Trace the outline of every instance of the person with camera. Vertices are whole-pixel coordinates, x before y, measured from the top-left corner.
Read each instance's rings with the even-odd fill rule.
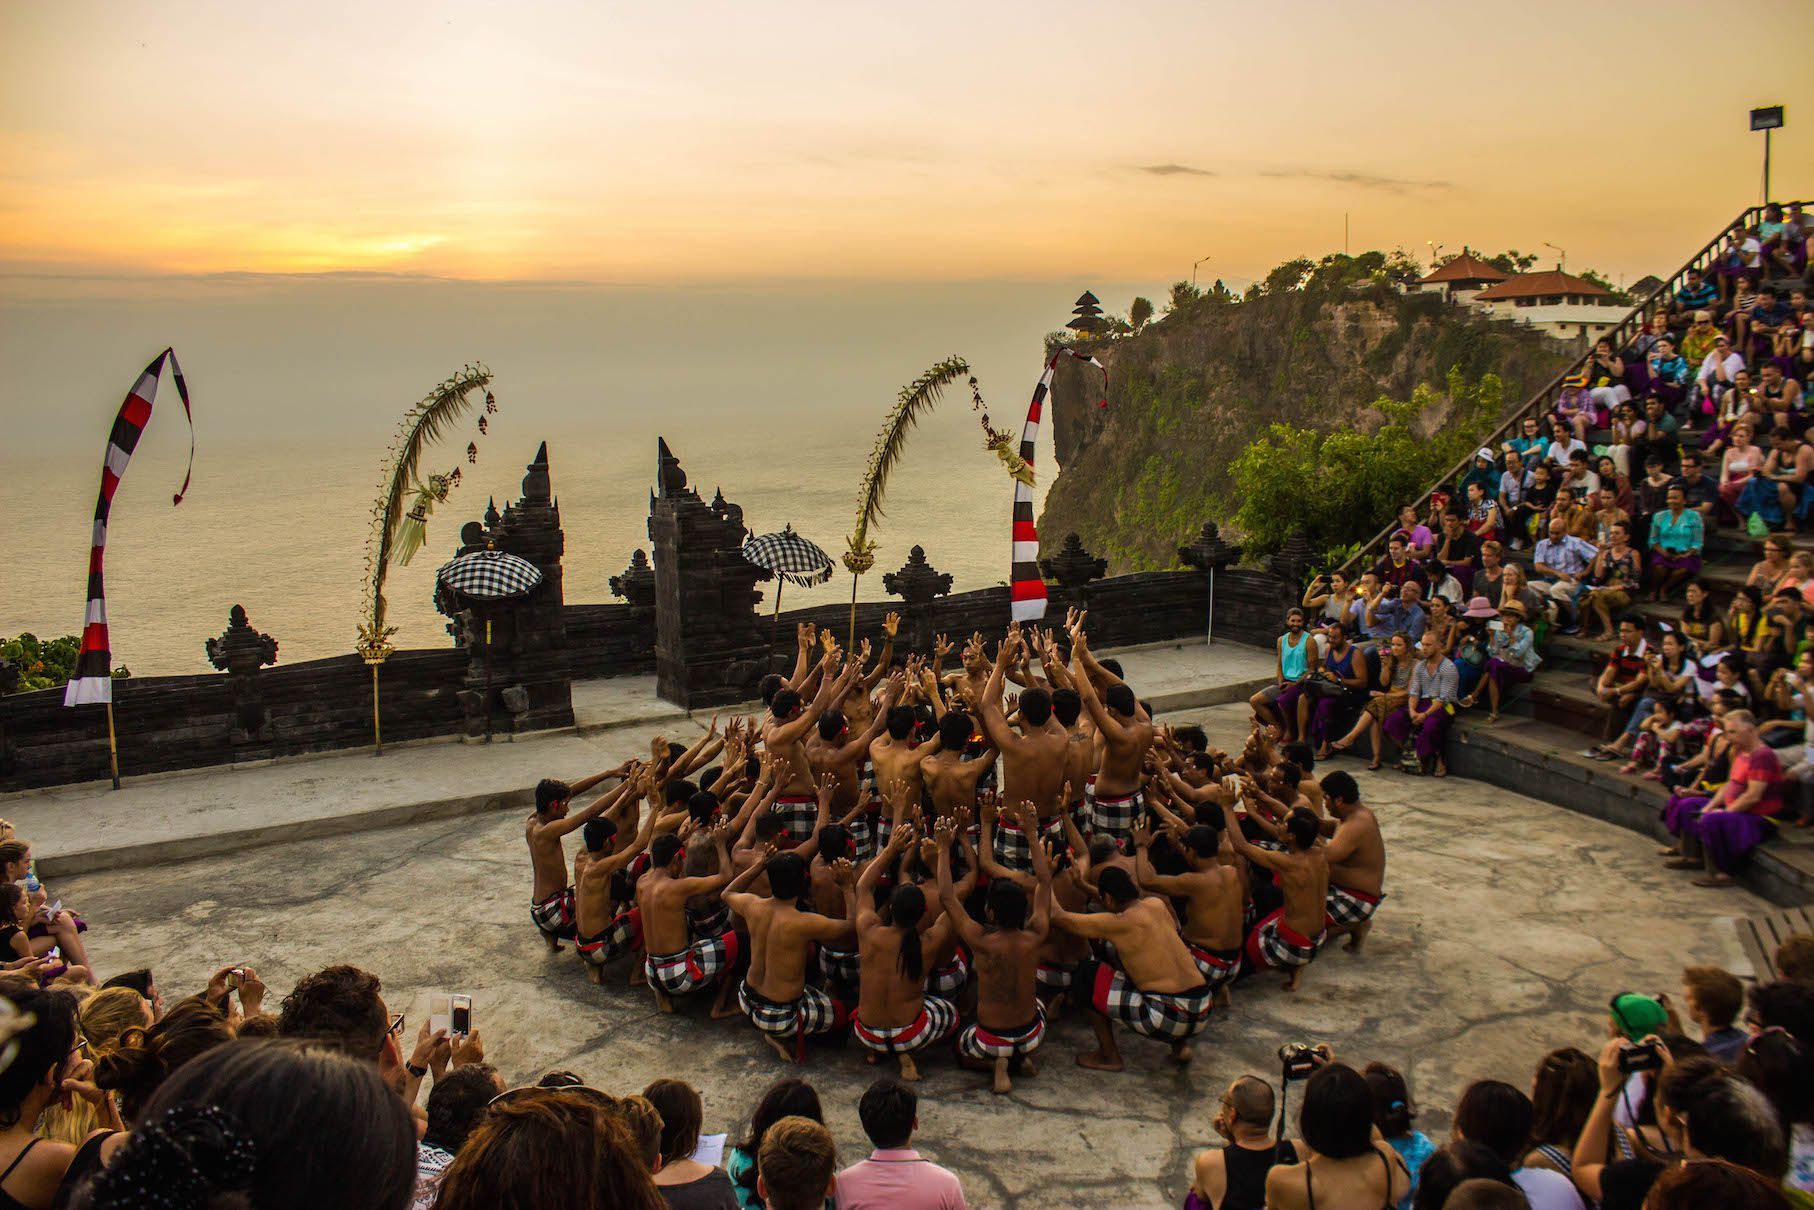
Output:
[[[1273,1210],[1376,1210],[1397,1205],[1411,1190],[1411,1178],[1402,1160],[1388,1142],[1374,1137],[1372,1092],[1365,1078],[1351,1067],[1335,1062],[1326,1047],[1282,1049],[1288,1082],[1296,1071],[1311,1066],[1299,1115],[1300,1139],[1280,1146],[1298,1157],[1297,1161],[1277,1164],[1267,1173],[1265,1205]]]
[[[1193,1177],[1184,1210],[1263,1210],[1266,1205],[1266,1177],[1277,1161],[1277,1147],[1270,1131],[1275,1102],[1272,1086],[1256,1075],[1244,1075],[1234,1080],[1223,1093],[1211,1128],[1227,1142],[1223,1146],[1198,1152],[1193,1162]]]

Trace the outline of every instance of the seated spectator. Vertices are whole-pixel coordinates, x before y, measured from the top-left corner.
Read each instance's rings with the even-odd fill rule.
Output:
[[[1689,361],[1681,354],[1672,338],[1662,336],[1647,357],[1646,369],[1650,382],[1651,396],[1659,401],[1661,414],[1673,420],[1686,401],[1689,377]],[[1649,410],[1647,400],[1646,419],[1653,422],[1658,416]]]
[[[1765,1178],[1743,1167],[1723,1160],[1712,1159],[1673,1167],[1657,1177],[1643,1204],[1646,1210],[1698,1210],[1716,1206],[1724,1210],[1789,1210],[1790,1204],[1778,1187]]]
[[[1686,323],[1695,318],[1697,312],[1709,312],[1717,306],[1719,295],[1718,287],[1706,279],[1700,270],[1691,268],[1683,275],[1683,282],[1673,296],[1671,315],[1672,321],[1678,325]]]
[[[1600,454],[1594,464],[1594,471],[1600,482],[1600,495],[1595,504],[1600,509],[1616,508],[1630,515],[1636,504],[1636,496],[1630,479],[1614,462],[1609,454]]]
[[[1635,404],[1628,400],[1616,405],[1610,425],[1607,458],[1618,473],[1628,479],[1633,472],[1633,450],[1641,450],[1648,426]],[[1602,470],[1603,481],[1606,473]]]
[[[742,1210],[763,1210],[757,1187],[760,1149],[765,1132],[778,1120],[788,1117],[802,1117],[822,1124],[823,1118],[819,1096],[809,1082],[797,1078],[787,1078],[777,1082],[766,1092],[753,1113],[748,1132],[742,1142],[728,1149],[726,1167],[735,1188]]]
[[[55,981],[76,984],[92,984],[92,975],[86,967],[72,964],[62,957],[53,957],[48,951],[38,954],[26,931],[32,910],[26,890],[17,883],[0,881],[0,969],[34,979],[42,987],[48,987]]]
[[[1522,1166],[1530,1144],[1533,1116],[1532,1101],[1515,1087],[1499,1081],[1485,1080],[1468,1085],[1456,1106],[1452,1130],[1452,1139],[1476,1141],[1485,1145],[1511,1169],[1512,1180],[1529,1199],[1533,1210],[1582,1210],[1581,1198],[1567,1176],[1544,1168],[1529,1168]]]
[[[1805,434],[1808,420],[1804,407],[1804,393],[1800,381],[1784,374],[1783,361],[1789,360],[1784,354],[1779,359],[1766,353],[1759,367],[1759,375],[1755,395],[1772,428],[1779,427],[1788,428],[1798,438]]]
[[[1427,566],[1427,578],[1428,590],[1426,612],[1432,614],[1437,607],[1436,602],[1440,600],[1452,606],[1466,598],[1461,583],[1449,566],[1440,559],[1432,557]]]
[[[842,1210],[962,1210],[966,1204],[958,1176],[926,1159],[908,1145],[917,1127],[917,1095],[906,1085],[886,1077],[869,1086],[859,1103],[859,1117],[864,1131],[875,1149],[869,1158],[847,1167],[836,1176],[837,1201]]]
[[[1695,826],[1695,834],[1705,859],[1706,875],[1694,881],[1696,886],[1715,887],[1726,886],[1756,846],[1773,834],[1772,818],[1782,809],[1781,765],[1774,751],[1762,742],[1754,717],[1747,711],[1735,711],[1726,715],[1722,726],[1734,750],[1730,776],[1720,794],[1703,810]]]
[[[1618,620],[1618,645],[1596,679],[1594,686],[1594,695],[1621,713],[1629,713],[1648,686],[1648,658],[1651,653],[1639,618],[1627,614]],[[1595,759],[1614,759],[1623,756],[1622,750],[1609,743],[1590,750],[1587,754]]]
[[[1570,451],[1561,485],[1571,491],[1575,502],[1584,507],[1592,507],[1591,495],[1600,489],[1600,476],[1592,465],[1588,451],[1581,449]]]
[[[1598,423],[1597,407],[1588,391],[1584,372],[1567,376],[1554,402],[1552,416],[1554,422],[1548,456],[1551,462],[1565,463],[1569,454],[1577,447],[1584,449],[1587,435]],[[1557,447],[1561,443],[1560,457]]]
[[[152,1021],[164,1015],[164,1001],[151,970],[147,968],[139,968],[109,978],[102,983],[102,989],[121,987],[130,988],[150,1004]]]
[[[1524,567],[1519,564],[1509,564],[1505,567],[1495,607],[1498,608],[1509,602],[1515,601],[1524,606],[1526,619],[1533,627],[1549,618],[1553,611],[1548,597],[1541,594],[1530,584]]]
[[[439,1189],[440,1176],[451,1164],[483,1116],[490,1102],[505,1090],[504,1082],[494,1067],[480,1063],[456,1068],[437,1078],[427,1100],[425,1129],[417,1149],[417,1178],[411,1210],[429,1210]]]
[[[1420,643],[1417,660],[1412,665],[1405,702],[1386,717],[1380,727],[1402,748],[1400,768],[1405,771],[1447,777],[1444,743],[1458,697],[1458,675],[1431,633],[1426,632]]]
[[[1578,490],[1565,484],[1558,488],[1556,499],[1549,512],[1549,521],[1562,520],[1567,533],[1591,544],[1597,535],[1597,522],[1594,508],[1588,503],[1591,493],[1588,489]]]
[[[1495,455],[1489,447],[1482,447],[1476,451],[1472,464],[1457,483],[1456,488],[1461,500],[1449,502],[1451,507],[1458,502],[1465,505],[1469,485],[1478,483],[1490,493],[1497,488],[1500,473],[1495,464]]]
[[[48,1210],[76,1153],[74,1146],[41,1138],[35,1131],[41,1114],[64,1095],[64,1081],[76,1067],[77,1000],[66,991],[22,990],[5,995],[12,1007],[32,1021],[8,1041],[9,1048],[16,1048],[10,1062],[0,1072],[0,1136],[0,1196],[30,1210]]]
[[[1683,583],[1699,572],[1704,544],[1704,523],[1701,514],[1690,508],[1686,490],[1678,483],[1672,483],[1665,493],[1665,509],[1652,517],[1649,525],[1648,542],[1651,554],[1649,574],[1650,600],[1661,601]],[[1706,594],[1704,584],[1701,591],[1704,601]]]
[[[1481,678],[1489,697],[1488,724],[1497,721],[1504,696],[1513,687],[1530,682],[1541,659],[1535,648],[1534,633],[1526,623],[1524,606],[1518,600],[1510,600],[1500,606],[1497,623],[1489,628],[1487,657]],[[1462,708],[1470,708],[1477,703],[1476,693],[1461,701]]]
[[[1802,441],[1788,427],[1777,427],[1770,433],[1770,451],[1764,461],[1761,470],[1741,494],[1736,510],[1742,515],[1758,514],[1770,526],[1781,526],[1805,519],[1804,500],[1810,475],[1814,473],[1814,449]]]
[[[1674,630],[1666,630],[1656,649],[1647,654],[1644,661],[1646,682],[1641,695],[1631,709],[1624,729],[1607,749],[1617,755],[1630,750],[1633,759],[1619,771],[1628,775],[1642,767],[1656,768],[1659,762],[1659,747],[1671,745],[1679,732],[1670,728],[1679,715],[1679,706],[1694,697],[1697,668],[1680,633]],[[1659,714],[1658,706],[1667,707]]]
[[[1502,473],[1495,502],[1497,506],[1500,532],[1495,536],[1509,544],[1514,549],[1522,549],[1529,538],[1529,519],[1539,510],[1529,499],[1530,490],[1537,480],[1535,471],[1526,467],[1521,456],[1514,451],[1506,454],[1505,469]],[[1546,482],[1549,474],[1545,471]]]
[[[1782,1029],[1772,1029],[1753,1036],[1740,1032],[1745,1041],[1734,1056],[1732,1064],[1735,1074],[1764,1094],[1776,1112],[1777,1120],[1789,1131],[1789,1168],[1783,1186],[1805,1197],[1814,1191],[1814,1090],[1808,1082],[1809,1050]]]
[[[1702,1045],[1710,1055],[1724,1063],[1732,1064],[1751,1035],[1733,1025],[1744,1005],[1744,987],[1737,977],[1720,968],[1708,966],[1690,966],[1683,969],[1683,1006],[1689,1019],[1701,1032]],[[1674,1008],[1664,1001],[1672,1016],[1670,1032],[1683,1033],[1682,1023],[1674,1018]]]
[[[63,962],[86,973],[94,971],[81,936],[88,926],[77,914],[66,907],[50,914],[51,901],[48,891],[40,883],[35,891],[27,891],[18,922],[25,930],[31,953],[42,956],[55,946],[60,952]],[[31,875],[34,867],[30,842],[10,838],[0,842],[0,881],[11,884],[20,884]],[[93,982],[92,977],[85,974],[74,981]]]
[[[1588,382],[1589,394],[1598,412],[1604,417],[1617,405],[1627,402],[1633,397],[1628,385],[1625,361],[1613,349],[1610,339],[1602,338],[1596,342],[1587,362],[1585,373]]]
[[[1732,426],[1730,442],[1721,456],[1719,476],[1719,497],[1728,514],[1738,519],[1737,505],[1754,471],[1761,471],[1766,453],[1754,444],[1752,426],[1741,419]]]
[[[1380,584],[1396,589],[1409,582],[1417,582],[1421,585],[1423,574],[1421,564],[1410,557],[1408,538],[1402,533],[1395,533],[1388,540],[1388,554],[1373,567],[1373,573]]]
[[[1458,512],[1450,512],[1443,518],[1443,531],[1438,540],[1433,558],[1440,561],[1462,584],[1464,591],[1470,588],[1474,573],[1478,566],[1478,556],[1482,538],[1468,529],[1467,518]]]
[[[1307,587],[1300,603],[1310,617],[1332,621],[1345,628],[1349,625],[1352,608],[1356,599],[1356,589],[1343,571],[1337,571],[1316,576]]]
[[[1533,555],[1534,570],[1537,577],[1530,585],[1557,606],[1557,622],[1565,634],[1578,631],[1576,599],[1586,588],[1585,578],[1598,552],[1592,544],[1569,533],[1566,519],[1554,516],[1549,520],[1548,537],[1538,542]]]
[[[1422,583],[1414,580],[1406,582],[1396,595],[1390,594],[1384,584],[1376,586],[1374,594],[1364,602],[1363,629],[1368,638],[1376,644],[1399,632],[1403,632],[1414,641],[1421,639],[1426,623],[1427,614],[1422,605]]]
[[[1271,1169],[1266,1180],[1266,1206],[1275,1210],[1369,1210],[1395,1204],[1409,1194],[1411,1182],[1400,1155],[1386,1142],[1373,1140],[1372,1093],[1365,1078],[1345,1064],[1331,1062],[1318,1068],[1306,1082],[1298,1120],[1302,1139],[1310,1154],[1297,1162],[1279,1164]]]
[[[1489,1148],[1479,1143],[1463,1140],[1437,1148],[1418,1173],[1417,1188],[1412,1200],[1412,1210],[1444,1210],[1450,1197],[1463,1185],[1485,1180],[1498,1184],[1521,1198],[1523,1194],[1512,1181],[1509,1168]]]
[[[1713,603],[1709,583],[1702,579],[1689,580],[1685,589],[1685,605],[1681,622],[1681,629],[1684,635],[1702,653],[1721,651],[1727,646],[1724,617]]]
[[[1401,709],[1406,701],[1415,658],[1412,645],[1407,635],[1400,632],[1392,635],[1381,653],[1379,684],[1383,687],[1370,691],[1370,696],[1354,726],[1347,735],[1329,745],[1333,752],[1347,751],[1362,735],[1370,735],[1372,743],[1369,770],[1378,770],[1381,766],[1383,741],[1380,730],[1385,719]]]
[[[1477,480],[1468,481],[1466,489],[1467,494],[1465,528],[1481,541],[1499,538],[1501,523],[1496,497],[1489,493],[1489,485]]]
[[[1572,1150],[1598,1095],[1597,1070],[1593,1059],[1573,1046],[1550,1051],[1538,1065],[1531,1092],[1532,1116],[1529,1150],[1520,1162],[1524,1168],[1547,1169],[1568,1178],[1572,1170]]]
[[[1256,716],[1289,734],[1295,718],[1295,705],[1303,683],[1313,673],[1315,645],[1304,625],[1304,610],[1293,606],[1287,613],[1285,632],[1275,640],[1275,682],[1254,693],[1249,702]]]
[[[1212,1121],[1212,1129],[1227,1142],[1223,1146],[1198,1152],[1194,1160],[1191,1186],[1184,1210],[1264,1210],[1267,1175],[1277,1161],[1277,1145],[1270,1132],[1275,1100],[1271,1085],[1259,1077],[1247,1074],[1234,1080],[1223,1093],[1217,1114]]]
[[[415,1134],[408,1111],[371,1065],[333,1052],[285,1040],[230,1043],[213,1049],[171,1075],[145,1109],[140,1126],[78,1204],[89,1210],[136,1210],[155,1205],[248,1207],[252,1210],[397,1210],[408,1203],[415,1178]],[[525,1195],[541,1187],[544,1170],[514,1173],[512,1182],[486,1201],[449,1199],[447,1187],[439,1204],[445,1210],[514,1210],[534,1205],[599,1205],[567,1189],[539,1201]],[[637,1201],[632,1184],[613,1189],[613,1205],[655,1210],[660,1203]]]
[[[1407,552],[1411,558],[1420,562],[1427,559],[1434,544],[1433,531],[1421,521],[1414,505],[1406,504],[1399,507],[1397,514],[1400,531],[1405,535]]]
[[[703,1104],[697,1091],[683,1081],[663,1078],[648,1085],[641,1094],[653,1104],[661,1118],[660,1163],[654,1174],[655,1185],[672,1210],[737,1210],[738,1201],[726,1171],[691,1158],[698,1147],[703,1120]]]
[[[1695,385],[1696,397],[1704,414],[1714,415],[1722,399],[1740,381],[1738,376],[1744,373],[1746,368],[1743,357],[1732,347],[1732,342],[1726,334],[1720,333],[1714,337],[1712,348],[1703,359],[1696,373]]]
[[[197,996],[179,1001],[164,1018],[149,1027],[138,1026],[124,1031],[114,1046],[97,1054],[93,1079],[99,1089],[114,1094],[125,1122],[136,1124],[155,1093],[171,1075],[197,1057],[234,1039],[223,1013]],[[123,1138],[118,1138],[102,1150],[101,1162],[110,1162]]]
[[[1814,987],[1814,935],[1799,933],[1785,938],[1777,947],[1772,957],[1772,964],[1782,980]]]
[[[283,1000],[277,1030],[281,1037],[313,1040],[350,1057],[374,1064],[385,1081],[399,1092],[406,1104],[414,1105],[422,1079],[428,1074],[428,1060],[442,1040],[429,1036],[425,1018],[415,1049],[406,1061],[398,1044],[404,1022],[402,1014],[391,1015],[380,993],[381,984],[378,977],[351,965],[336,965],[303,978]]]
[[[1501,446],[1502,453],[1516,453],[1528,464],[1532,466],[1542,461],[1549,440],[1544,436],[1541,419],[1534,415],[1528,415],[1520,423],[1518,433]]]
[[[1414,1127],[1417,1111],[1403,1076],[1397,1069],[1381,1062],[1369,1062],[1363,1072],[1372,1098],[1374,1124],[1381,1137],[1392,1146],[1403,1162],[1410,1178],[1410,1190],[1398,1204],[1405,1205],[1415,1198],[1422,1166],[1436,1152],[1436,1146],[1428,1136]]]
[[[1786,1135],[1764,1095],[1708,1057],[1668,1061],[1656,1084],[1657,1118],[1665,1137],[1667,1162],[1646,1158],[1623,1159],[1608,1163],[1602,1158],[1611,1153],[1613,1116],[1627,1077],[1619,1070],[1620,1053],[1632,1043],[1620,1036],[1604,1045],[1599,1060],[1601,1094],[1575,1148],[1573,1174],[1580,1193],[1598,1202],[1603,1210],[1636,1210],[1666,1167],[1713,1158],[1728,1160],[1778,1183],[1787,1167]]]
[[[1571,421],[1557,417],[1551,424],[1551,439],[1544,451],[1544,460],[1556,467],[1566,468],[1571,454],[1578,452],[1585,454],[1586,448],[1584,440],[1577,435]]]
[[[802,1117],[785,1117],[774,1123],[766,1133],[759,1154],[759,1191],[768,1210],[818,1210],[825,1201],[836,1195],[836,1147],[831,1135],[823,1125]]]
[[[1596,554],[1586,579],[1591,588],[1580,600],[1583,617],[1589,621],[1584,636],[1589,642],[1613,638],[1614,631],[1613,616],[1629,607],[1640,589],[1643,575],[1641,554],[1631,544],[1631,524],[1620,510],[1613,510],[1619,514],[1606,525],[1606,540]],[[1597,634],[1593,625],[1595,619],[1599,623]]]

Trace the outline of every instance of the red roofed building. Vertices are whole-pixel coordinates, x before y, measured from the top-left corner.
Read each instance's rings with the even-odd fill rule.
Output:
[[[1582,337],[1592,340],[1615,327],[1626,309],[1610,291],[1588,280],[1570,275],[1558,269],[1522,274],[1489,286],[1473,296],[1473,304],[1496,316],[1520,321],[1566,339]]]
[[[1476,257],[1464,246],[1463,252],[1445,262],[1418,282],[1419,292],[1440,294],[1449,302],[1469,302],[1484,289],[1507,280],[1509,275]]]

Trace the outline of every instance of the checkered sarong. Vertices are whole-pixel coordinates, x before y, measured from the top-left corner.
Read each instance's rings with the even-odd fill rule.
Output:
[[[843,1006],[824,991],[809,984],[803,987],[802,995],[794,1001],[784,1003],[770,1000],[753,990],[746,980],[739,985],[738,994],[739,1005],[756,1028],[765,1033],[785,1037],[803,1037],[827,1032],[843,1024],[847,1017]]]
[[[1240,968],[1241,949],[1237,947],[1231,950],[1213,950],[1199,945],[1186,938],[1185,943],[1196,965],[1212,991],[1233,980]]]
[[[1322,931],[1313,939],[1304,937],[1285,924],[1283,919],[1284,909],[1280,907],[1261,921],[1249,936],[1246,948],[1247,955],[1254,965],[1281,968],[1301,967],[1309,964],[1315,957],[1327,935]]]
[[[927,992],[934,995],[954,998],[969,981],[971,970],[971,957],[966,946],[959,944],[949,962],[929,973],[926,984]]]
[[[858,815],[846,826],[854,848],[855,862],[859,867],[873,858],[878,851],[875,836],[877,813],[872,811]]]
[[[782,847],[792,848],[811,839],[818,812],[817,799],[813,796],[780,796],[773,804],[772,809],[782,820]]]
[[[1194,1036],[1207,1027],[1212,1010],[1212,991],[1207,985],[1180,993],[1151,993],[1140,990],[1123,972],[1102,963],[1086,962],[1078,970],[1079,981],[1089,989],[1089,1005],[1112,1021],[1119,1021],[1143,1036],[1173,1042],[1182,1041]]]
[[[1357,924],[1368,920],[1377,910],[1383,896],[1373,895],[1330,884],[1326,905],[1326,926],[1331,925]]]
[[[701,911],[688,906],[685,910],[690,937],[695,940],[709,939],[720,935],[732,928],[731,912],[729,906],[720,902],[715,907]]]
[[[633,908],[618,915],[599,934],[577,938],[576,947],[583,958],[592,965],[603,968],[640,947],[642,939],[640,909]]]
[[[1004,818],[998,820],[993,834],[992,849],[995,861],[1006,868],[1018,872],[1030,872],[1033,867],[1029,840],[1017,824]],[[1061,846],[1065,843],[1062,822],[1056,815],[1039,824],[1039,834],[1042,839],[1053,840]]]
[[[1073,968],[1069,966],[1055,965],[1042,960],[1036,966],[1036,983],[1038,987],[1053,991],[1066,991],[1073,985]]]
[[[1091,832],[1110,836],[1125,848],[1131,841],[1132,828],[1140,821],[1144,808],[1144,792],[1137,789],[1125,795],[1111,797],[1097,795],[1093,782],[1086,789],[1086,800],[1089,810]]]
[[[852,1033],[859,1043],[869,1050],[896,1055],[914,1052],[948,1037],[958,1025],[958,1010],[953,1002],[939,997],[926,996],[922,1010],[913,1022],[905,1026],[894,1028],[870,1028],[862,1022],[858,1013],[852,1012],[850,1020]]]
[[[1043,1040],[1046,1024],[1043,1006],[1032,1023],[1018,1030],[996,1031],[976,1023],[966,1028],[960,1036],[957,1045],[959,1053],[969,1059],[989,1061],[996,1059],[1023,1057],[1036,1051]]]
[[[648,955],[645,960],[645,969],[648,977],[670,995],[684,995],[705,986],[735,966],[739,952],[739,936],[733,931],[715,937],[696,941],[685,950],[670,955]]]
[[[818,953],[819,967],[826,981],[837,994],[847,997],[857,989],[860,981],[860,956],[857,950],[843,951],[821,944]]]
[[[530,909],[532,920],[537,928],[545,935],[557,938],[568,939],[575,937],[577,922],[573,887],[569,886],[533,904]]]

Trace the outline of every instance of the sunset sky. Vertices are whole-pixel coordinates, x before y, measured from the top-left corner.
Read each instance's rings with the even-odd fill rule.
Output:
[[[81,1],[0,7],[0,271],[10,275],[385,272],[472,278],[658,283],[777,280],[1179,279],[1205,254],[1205,273],[1245,281],[1286,257],[1341,249],[1346,212],[1354,247],[1515,246],[1629,278],[1677,264],[1713,226],[1758,196],[1762,138],[1745,130],[1749,106],[1787,104],[1775,158],[1778,195],[1814,194],[1814,97],[1806,62],[1814,20],[1808,0],[1487,5],[1364,0],[1270,5],[1228,2],[817,4],[426,3],[419,0],[295,5],[177,2],[129,6]],[[1725,36],[1742,41],[1746,67],[1710,51]]]

